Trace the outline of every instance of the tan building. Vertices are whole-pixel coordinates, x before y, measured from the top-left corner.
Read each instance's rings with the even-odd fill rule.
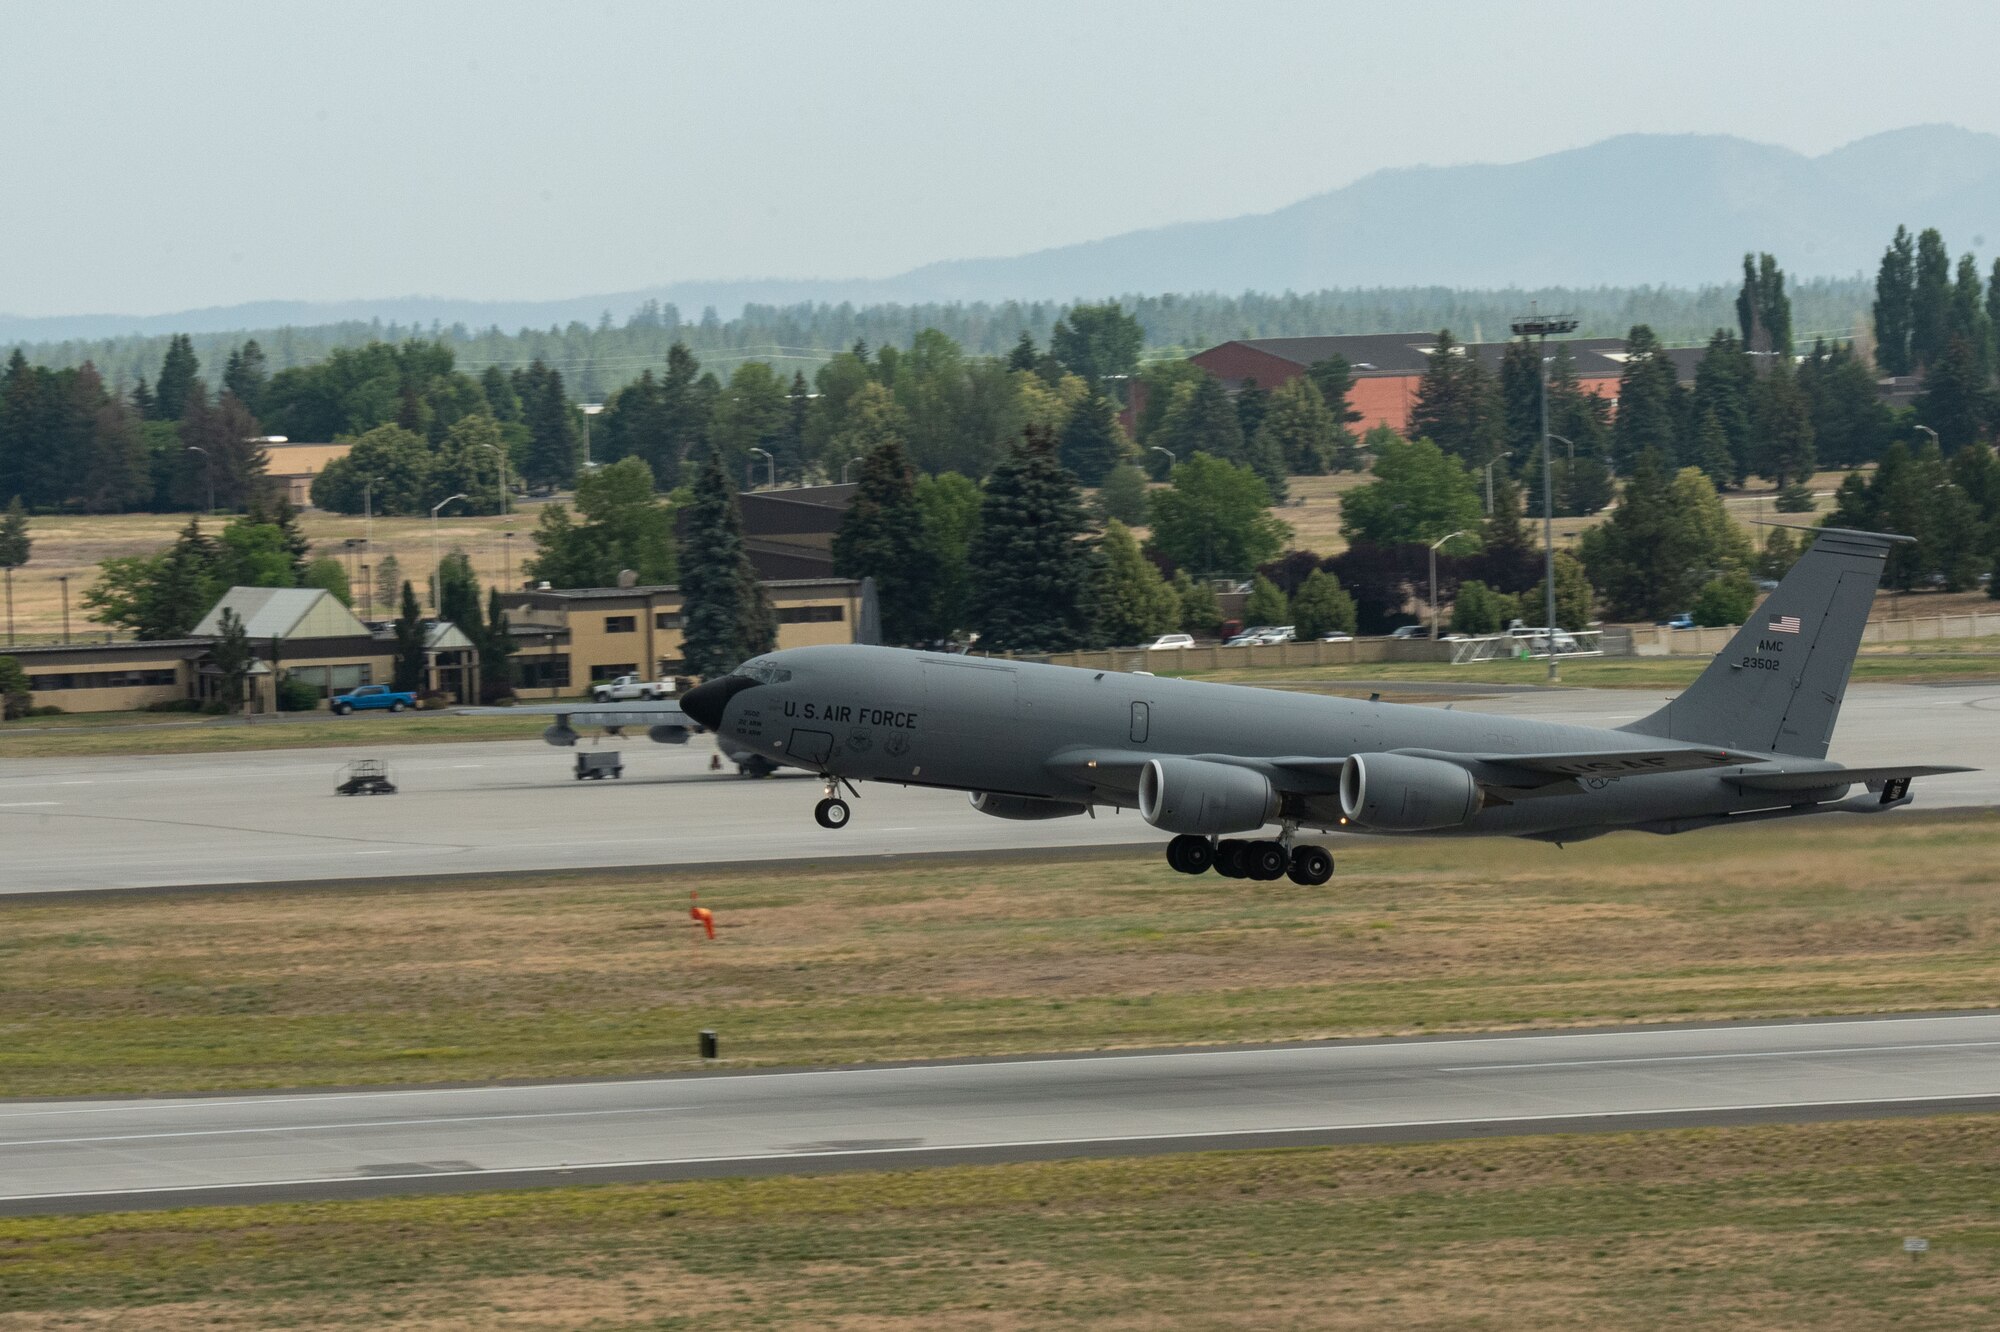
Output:
[[[212,643],[207,637],[149,642],[86,643],[0,647],[0,654],[17,658],[28,676],[33,707],[56,706],[68,712],[136,710],[193,698],[197,668]]]
[[[222,611],[231,610],[242,620],[256,658],[278,674],[259,686],[258,693],[273,692],[276,678],[300,679],[318,688],[323,699],[367,683],[387,683],[394,675],[394,642],[375,633],[332,594],[322,589],[231,587],[196,627],[195,634],[211,640],[220,635]],[[199,697],[214,697],[212,682],[205,686],[198,680]],[[260,711],[276,707],[274,698]]]
[[[630,673],[663,680],[684,673],[682,654],[682,597],[677,585],[593,589],[545,589],[502,596],[517,645],[513,660],[518,688],[526,695],[546,690],[580,692],[590,684]],[[827,577],[770,581],[761,584],[777,612],[779,648],[860,641],[864,613],[863,584],[854,580]]]
[[[346,457],[352,443],[267,443],[264,448],[267,479],[283,488],[291,503],[300,508],[308,507],[311,502],[311,488],[313,480],[331,462]]]

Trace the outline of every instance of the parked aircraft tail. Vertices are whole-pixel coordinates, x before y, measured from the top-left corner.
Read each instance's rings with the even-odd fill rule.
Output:
[[[1878,581],[1891,546],[1913,538],[1825,527],[1774,591],[1692,685],[1662,709],[1621,729],[1642,735],[1819,759],[1825,757]]]

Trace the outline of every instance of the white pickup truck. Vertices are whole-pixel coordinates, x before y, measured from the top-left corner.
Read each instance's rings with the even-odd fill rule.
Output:
[[[594,684],[590,691],[593,701],[601,703],[641,700],[651,701],[674,697],[672,684],[649,682],[636,675],[629,674]]]

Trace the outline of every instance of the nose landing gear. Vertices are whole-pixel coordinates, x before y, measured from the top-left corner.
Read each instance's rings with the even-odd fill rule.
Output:
[[[1169,866],[1178,872],[1197,875],[1211,869],[1225,878],[1271,881],[1287,877],[1301,886],[1319,886],[1330,880],[1335,867],[1332,855],[1322,846],[1307,844],[1291,845],[1289,828],[1285,837],[1274,840],[1211,839],[1192,835],[1177,836],[1169,843],[1166,854]]]
[[[851,808],[846,800],[841,798],[838,792],[842,782],[839,778],[827,774],[825,778],[825,796],[815,805],[814,818],[820,827],[835,830],[845,827],[851,818]]]

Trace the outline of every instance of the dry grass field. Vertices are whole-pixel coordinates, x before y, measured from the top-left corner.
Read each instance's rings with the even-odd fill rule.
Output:
[[[52,1095],[634,1073],[694,1066],[694,1031],[717,1028],[734,1065],[806,1064],[1632,1021],[1936,1009],[1991,1004],[2000,980],[2000,817],[1982,813],[1769,825],[1660,839],[1624,834],[1570,847],[1468,841],[1342,842],[1335,882],[1322,890],[1176,876],[1149,852],[1055,863],[810,864],[660,879],[644,872],[585,871],[527,880],[28,903],[0,899],[0,1095]],[[716,912],[720,938],[706,943],[687,918],[688,890]]]
[[[71,631],[79,636],[103,630],[84,613],[80,598],[104,558],[150,553],[169,543],[191,515],[38,516],[32,520],[33,559],[15,575],[16,632],[27,642],[59,637],[62,627],[61,576],[70,577]],[[540,504],[523,501],[511,516],[441,518],[437,532],[444,549],[464,548],[483,582],[507,587],[533,549],[530,539]],[[1339,533],[1339,495],[1371,479],[1365,474],[1347,473],[1290,479],[1291,499],[1273,512],[1294,530],[1293,547],[1332,556],[1346,547]],[[433,532],[427,518],[376,518],[372,525],[375,556],[394,554],[405,577],[422,588],[433,562]],[[348,556],[345,542],[367,536],[369,524],[363,519],[309,510],[301,521],[318,554],[331,554],[351,563],[357,598],[363,590],[359,555]],[[1810,522],[1816,515],[1779,515],[1770,506],[1772,491],[1759,484],[1724,497],[1730,513],[1747,524],[1762,521]],[[1827,472],[1813,480],[1821,513],[1828,511],[1844,473]],[[1601,518],[1557,519],[1555,526],[1558,544],[1571,545],[1580,531]],[[380,613],[395,613],[387,592],[377,589]],[[212,527],[227,522],[227,516],[217,516]]]
[[[22,641],[59,639],[63,625],[61,576],[69,576],[71,632],[78,637],[103,632],[82,606],[81,593],[95,580],[99,562],[109,557],[150,554],[171,543],[192,514],[125,514],[32,517],[29,533],[34,543],[30,563],[14,572],[16,630]],[[503,574],[519,575],[522,560],[533,553],[531,538],[540,504],[520,504],[511,516],[457,517],[442,513],[436,534],[446,553],[456,547],[466,551],[483,583],[504,585]],[[423,591],[433,563],[433,532],[429,518],[377,518],[372,521],[374,559],[394,554],[405,577]],[[332,555],[348,563],[357,601],[365,585],[359,570],[363,555],[348,555],[347,540],[364,541],[371,525],[367,520],[313,510],[302,515],[302,526],[317,554]],[[378,589],[378,609],[385,615],[395,614],[386,589]],[[202,519],[205,530],[218,531],[228,520],[228,515]]]
[[[133,1326],[155,1332],[242,1332],[270,1327],[468,1329],[678,1328],[1007,1329],[1463,1329],[1798,1330],[1991,1327],[2000,1316],[2000,1123],[1969,1117],[1254,1152],[646,1185],[0,1221],[0,1332]],[[1901,1252],[1906,1234],[1930,1241],[1921,1263]]]

